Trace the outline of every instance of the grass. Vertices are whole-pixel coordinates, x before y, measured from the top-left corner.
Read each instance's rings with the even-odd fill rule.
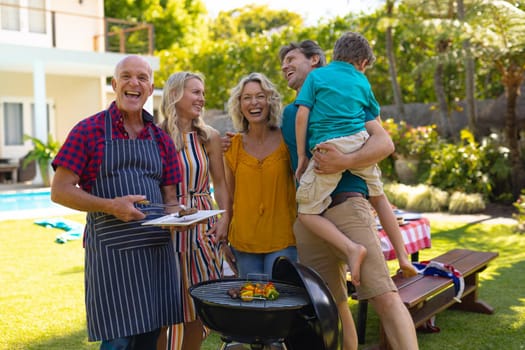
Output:
[[[44,228],[33,224],[33,220],[0,221],[0,348],[1,349],[98,349],[100,344],[87,342],[84,303],[83,278],[84,255],[81,240],[58,244],[54,242],[55,236],[63,231]],[[457,247],[488,251],[497,251],[500,255],[480,276],[480,298],[495,308],[495,315],[487,315],[448,310],[437,315],[436,323],[441,329],[441,333],[431,334],[417,333],[421,350],[448,349],[525,349],[525,235],[515,234],[510,226],[489,224],[467,224],[432,222],[432,248],[420,252],[420,260],[426,260]],[[378,342],[378,319],[370,307],[366,338],[367,343],[359,348],[364,349]],[[217,349],[220,343],[218,335],[211,335],[201,349],[208,350]],[[70,215],[65,218],[84,222],[84,215]],[[357,302],[350,300],[349,305],[354,315],[357,315]],[[396,267],[395,262],[388,262],[393,271]]]
[[[451,310],[447,310],[437,315],[436,323],[441,329],[441,333],[429,334],[418,333],[420,348],[425,350],[454,349],[525,349],[525,277],[523,273],[525,266],[525,236],[513,232],[512,226],[488,224],[432,224],[432,248],[420,252],[420,260],[428,260],[451,249],[462,248],[485,251],[495,251],[499,253],[499,257],[492,262],[487,269],[480,274],[480,283],[479,298],[495,308],[495,315],[487,315]]]
[[[83,258],[84,254],[81,240],[70,241],[65,244],[54,243],[55,236],[64,231],[44,228],[34,224],[32,219],[0,222],[0,293],[0,335],[0,349],[97,349],[99,344],[87,342],[84,302],[83,277],[84,267]],[[80,214],[66,217],[84,223],[84,215]]]

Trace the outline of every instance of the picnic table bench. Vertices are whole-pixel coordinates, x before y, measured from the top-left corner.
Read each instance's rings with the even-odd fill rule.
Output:
[[[464,276],[465,287],[459,304],[455,299],[455,292],[452,278],[418,274],[409,278],[404,278],[400,273],[392,277],[398,289],[401,298],[411,314],[415,327],[425,324],[429,319],[445,309],[452,308],[467,311],[488,314],[492,314],[494,310],[491,306],[478,299],[478,274],[486,268],[490,262],[498,256],[498,252],[484,252],[465,249],[455,249],[430,260],[451,265]],[[367,300],[359,300],[357,326],[359,344],[364,344],[367,313]],[[380,331],[380,349],[391,349],[382,327]],[[353,293],[352,298],[357,299],[357,295]]]

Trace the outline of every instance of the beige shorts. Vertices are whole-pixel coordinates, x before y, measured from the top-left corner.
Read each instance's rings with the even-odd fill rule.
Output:
[[[330,196],[340,181],[342,176],[342,172],[330,174],[317,174],[315,171],[315,162],[311,158],[307,167],[300,180],[299,186],[296,193],[296,198],[298,205],[298,212],[304,214],[320,214],[330,205],[331,201]],[[381,171],[378,165],[375,164],[368,167],[356,169],[349,169],[353,174],[362,178],[367,184],[370,196],[378,196],[383,194],[383,185],[381,179]],[[334,145],[341,153],[350,153],[359,150],[369,137],[365,130],[354,135],[332,139],[325,142]]]
[[[327,210],[323,215],[331,221],[354,242],[361,244],[367,248],[367,254],[361,266],[361,284],[356,288],[359,299],[368,299],[388,292],[397,290],[392,280],[383,254],[380,245],[375,221],[371,214],[370,206],[366,199],[357,197],[351,197],[344,202]],[[306,229],[297,219],[293,227],[296,238],[299,262],[316,270],[327,284],[337,303],[348,300],[346,280],[346,259],[343,253],[316,235]]]

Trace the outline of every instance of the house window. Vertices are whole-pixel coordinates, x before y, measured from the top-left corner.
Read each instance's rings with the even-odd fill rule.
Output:
[[[45,0],[3,0],[2,4],[0,4],[0,17],[1,29],[6,30],[35,33],[46,33],[46,23]]]
[[[42,123],[36,123],[36,118],[34,110],[34,102],[31,98],[3,97],[0,100],[0,126],[2,127],[0,131],[0,158],[17,158],[22,156],[33,147],[31,141],[24,141],[24,135],[36,136],[37,132],[36,125],[45,125]],[[45,134],[47,136],[54,127],[54,119],[52,115],[53,106],[51,101],[46,101]],[[38,134],[43,135],[39,129]]]
[[[23,103],[4,103],[4,122],[5,140],[4,144],[7,146],[20,146],[24,144],[23,137],[24,131],[23,108]]]
[[[1,8],[1,19],[2,29],[8,30],[19,31],[21,26],[20,23],[20,15],[19,0],[5,0],[4,4]]]
[[[46,33],[46,23],[45,10],[44,12],[45,7],[44,0],[28,0],[28,4],[30,9],[28,10],[29,28],[29,32],[36,33]]]

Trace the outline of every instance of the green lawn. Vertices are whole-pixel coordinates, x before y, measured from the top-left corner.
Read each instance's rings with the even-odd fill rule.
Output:
[[[47,229],[34,224],[32,220],[0,221],[0,349],[98,349],[98,343],[88,343],[86,333],[83,288],[83,248],[80,240],[59,244],[54,242],[55,236],[63,232],[55,229]],[[420,260],[427,260],[450,249],[458,247],[488,251],[498,251],[500,255],[481,275],[480,298],[494,307],[496,311],[494,315],[484,315],[448,310],[439,314],[436,321],[442,332],[435,334],[418,334],[420,349],[525,349],[525,236],[513,232],[511,226],[484,224],[452,224],[432,222],[432,248],[420,252]],[[378,321],[373,311],[369,311],[367,330],[367,343],[361,349],[378,342]],[[208,350],[217,349],[220,340],[213,334],[202,348]],[[72,215],[65,218],[84,222],[84,215]],[[349,301],[353,314],[357,315],[357,302]],[[393,271],[396,265],[389,261]]]

